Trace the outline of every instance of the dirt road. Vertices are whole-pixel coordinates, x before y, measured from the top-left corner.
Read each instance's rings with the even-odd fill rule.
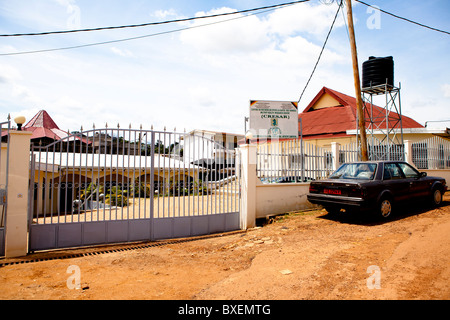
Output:
[[[31,262],[17,264],[18,260],[0,260],[0,299],[70,299],[79,300],[110,299],[189,299],[259,299],[316,299],[390,299],[450,299],[450,196],[446,194],[442,208],[430,210],[425,207],[406,208],[393,220],[381,223],[374,218],[343,214],[340,218],[332,218],[324,211],[297,212],[278,217],[269,224],[244,232],[211,237],[193,241],[183,241],[153,246],[140,247],[136,244],[102,248],[81,249],[30,255],[26,260]],[[81,282],[77,289],[77,278]],[[43,261],[36,260],[50,258]]]

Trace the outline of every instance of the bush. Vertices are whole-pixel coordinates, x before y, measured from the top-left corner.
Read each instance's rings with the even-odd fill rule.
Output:
[[[197,182],[196,180],[192,185],[191,190],[191,194],[196,195],[207,195],[208,193],[208,191],[207,186],[203,185],[202,179]]]
[[[85,200],[89,198],[91,200],[98,200],[97,198],[100,194],[104,193],[104,187],[102,186],[98,186],[94,183],[90,183],[87,188],[84,189],[80,191],[80,200]],[[98,187],[98,192],[97,190]]]
[[[105,198],[105,203],[110,205],[112,206],[125,207],[129,205],[129,202],[127,196],[123,194],[123,193],[120,187],[114,186],[116,187],[112,187],[106,195]]]
[[[133,196],[137,198],[148,198],[150,197],[151,187],[149,183],[145,184],[144,183],[144,182],[139,183],[137,180],[134,185],[131,188],[129,196]]]
[[[200,195],[204,195],[208,194],[207,187],[203,185],[203,183],[201,180],[197,182],[185,181],[181,180],[177,181],[170,180],[168,185],[165,189],[166,196],[177,196]]]

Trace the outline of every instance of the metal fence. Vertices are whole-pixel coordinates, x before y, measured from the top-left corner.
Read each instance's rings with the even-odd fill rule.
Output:
[[[333,169],[346,162],[352,162],[361,160],[359,143],[351,143],[344,145],[337,144],[336,151],[329,148],[321,148],[299,139],[280,141],[268,141],[257,146],[257,175],[263,183],[302,182],[326,178],[332,173]],[[450,141],[439,137],[433,137],[422,141],[411,143],[412,152],[411,162],[419,169],[450,169]],[[374,145],[368,144],[368,150],[369,160],[383,160],[406,161],[404,144],[387,144],[379,143]]]
[[[238,229],[239,225],[239,180],[236,174],[234,156],[231,162],[229,152],[216,142],[199,136],[200,143],[184,143],[188,134],[162,131],[106,128],[80,132],[45,146],[33,146],[31,154],[30,211],[30,241],[32,250],[106,243],[157,239],[196,235]]]
[[[351,162],[360,161],[361,159],[360,149],[358,144],[356,143],[351,143],[344,145],[340,145],[339,148],[338,165],[340,165],[347,162]]]
[[[437,136],[436,136],[417,142],[411,142],[411,157],[409,161],[419,169],[450,169],[450,141]],[[383,160],[406,161],[406,155],[405,144],[383,144],[382,143],[374,145],[368,144],[368,150],[369,160]],[[360,151],[357,144],[353,143],[345,146],[340,146],[340,154],[339,159],[340,163],[351,161],[355,161],[360,159],[359,154]]]
[[[411,156],[410,161],[419,169],[450,169],[450,141],[446,139],[436,136],[417,142],[411,142]],[[406,155],[405,144],[384,144],[380,143],[375,145],[369,144],[368,149],[369,160],[383,160],[406,161]],[[342,163],[352,161],[356,161],[360,159],[359,155],[360,151],[358,145],[354,143],[344,146],[340,146],[339,162]]]
[[[401,161],[405,160],[405,153],[404,144],[396,144],[381,143],[373,145],[368,144],[368,152],[369,160],[375,161],[380,160],[384,160]]]
[[[303,182],[308,181],[325,178],[332,172],[333,157],[330,150],[318,147],[312,144],[304,142],[302,139],[294,139],[290,140],[281,140],[269,141],[263,144],[258,144],[257,149],[257,175],[263,183]]]
[[[412,143],[412,160],[415,165],[418,169],[450,169],[450,141],[444,139],[436,136],[419,142]]]

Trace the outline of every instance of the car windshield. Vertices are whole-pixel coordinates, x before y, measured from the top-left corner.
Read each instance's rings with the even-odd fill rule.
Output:
[[[343,165],[328,178],[333,179],[351,179],[372,180],[374,177],[377,165],[372,163],[350,163]]]

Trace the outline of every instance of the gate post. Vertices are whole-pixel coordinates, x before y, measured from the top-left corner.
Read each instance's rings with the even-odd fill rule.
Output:
[[[332,160],[333,161],[332,166],[333,171],[336,171],[339,167],[341,165],[340,160],[339,153],[340,155],[340,144],[336,142],[332,142],[331,144]]]
[[[256,226],[256,183],[257,179],[256,170],[256,165],[257,149],[256,145],[243,145],[240,147],[241,157],[241,193],[240,214],[241,218],[240,225],[241,229],[251,228]]]
[[[414,161],[413,163],[412,152],[412,142],[408,140],[405,140],[404,143],[404,161],[405,161],[414,166],[415,166]]]
[[[7,205],[5,244],[5,258],[25,256],[28,251],[28,192],[29,180],[30,158],[30,141],[32,132],[10,130],[9,135],[9,169],[8,178]]]

